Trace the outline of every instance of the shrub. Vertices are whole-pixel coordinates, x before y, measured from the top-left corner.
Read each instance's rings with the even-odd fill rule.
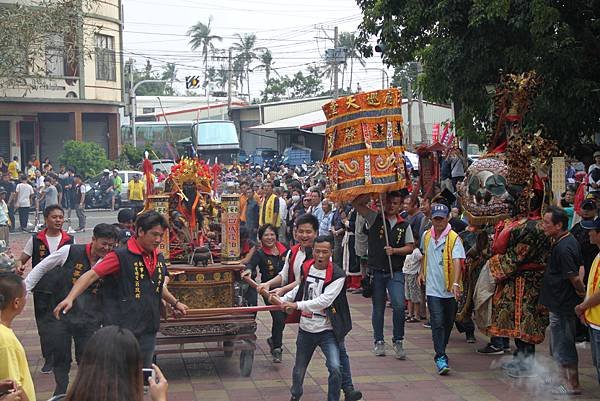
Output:
[[[105,150],[96,143],[94,142],[81,142],[72,140],[65,143],[63,154],[59,158],[60,163],[70,167],[74,167],[77,173],[86,178],[99,174],[102,170],[111,166],[111,162],[107,158]]]

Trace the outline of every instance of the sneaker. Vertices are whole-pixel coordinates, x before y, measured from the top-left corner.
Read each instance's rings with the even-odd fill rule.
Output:
[[[290,400],[291,401],[300,401],[300,397],[292,396]]]
[[[376,341],[378,342],[375,342],[373,353],[374,351],[375,356],[384,356],[386,355],[385,350],[385,345],[384,341]]]
[[[44,364],[40,371],[40,372],[44,374],[48,374],[52,372],[53,368],[53,364],[51,359],[47,359]]]
[[[357,401],[361,399],[362,399],[362,392],[359,391],[354,389],[352,386],[345,389],[343,389],[344,396],[344,400],[347,401]]]
[[[407,359],[406,358],[406,353],[404,349],[403,348],[403,343],[400,339],[400,341],[395,341],[393,345],[394,350],[396,359],[403,360]]]
[[[431,325],[430,321],[426,321],[423,325],[424,329],[425,328],[431,329]]]
[[[493,345],[494,344],[489,343],[483,348],[477,349],[477,353],[489,355],[497,355],[504,354],[504,350]]]
[[[272,354],[272,359],[273,363],[281,363],[282,361],[282,349],[280,348],[274,348],[271,354]]]
[[[440,357],[435,360],[435,364],[439,375],[446,375],[450,370],[448,363],[445,357],[441,356],[443,357]]]
[[[466,337],[466,342],[469,343],[474,343],[476,342],[476,338],[474,334],[467,334]]]

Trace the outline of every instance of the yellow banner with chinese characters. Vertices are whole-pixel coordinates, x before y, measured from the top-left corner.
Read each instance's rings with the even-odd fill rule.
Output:
[[[404,159],[404,136],[402,110],[402,92],[397,88],[386,89],[350,95],[333,100],[322,107],[327,119],[325,152],[323,161],[328,165],[328,176],[332,192],[330,196],[332,200],[351,200],[362,193],[382,193],[406,187],[409,178]]]
[[[222,233],[222,259],[226,261],[240,260],[240,222],[239,218],[240,214],[240,206],[239,195],[222,195],[221,201],[222,205],[221,219]]]
[[[165,195],[151,195],[148,197],[149,203],[149,209],[154,210],[162,215],[169,223],[169,195],[167,194]],[[170,240],[169,233],[169,229],[165,229],[162,240],[159,246],[159,252],[162,252],[163,256],[168,263],[170,256],[169,249],[169,244]]]

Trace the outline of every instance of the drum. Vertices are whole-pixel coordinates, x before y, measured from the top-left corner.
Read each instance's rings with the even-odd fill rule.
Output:
[[[403,153],[403,120],[401,112],[402,96],[399,88],[388,89],[350,95],[333,100],[322,107],[327,119],[324,161],[328,167],[328,175],[331,191],[330,198],[335,201],[342,200],[351,200],[363,193],[380,193],[405,188],[408,178]]]

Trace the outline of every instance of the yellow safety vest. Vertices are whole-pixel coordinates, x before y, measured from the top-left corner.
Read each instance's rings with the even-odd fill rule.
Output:
[[[452,230],[449,231],[444,247],[443,258],[444,274],[447,291],[452,291],[454,276],[454,265],[452,257],[452,252],[457,239],[459,238],[457,233]],[[431,237],[431,229],[425,232],[424,237],[423,257],[422,261],[423,265],[423,274],[426,278],[427,268],[427,259],[428,247]]]
[[[592,264],[590,273],[588,279],[586,294],[586,298],[590,297],[596,292],[600,291],[600,254],[597,255]],[[596,306],[586,309],[585,313],[585,317],[588,322],[596,326],[600,326],[600,305],[596,305]]]

